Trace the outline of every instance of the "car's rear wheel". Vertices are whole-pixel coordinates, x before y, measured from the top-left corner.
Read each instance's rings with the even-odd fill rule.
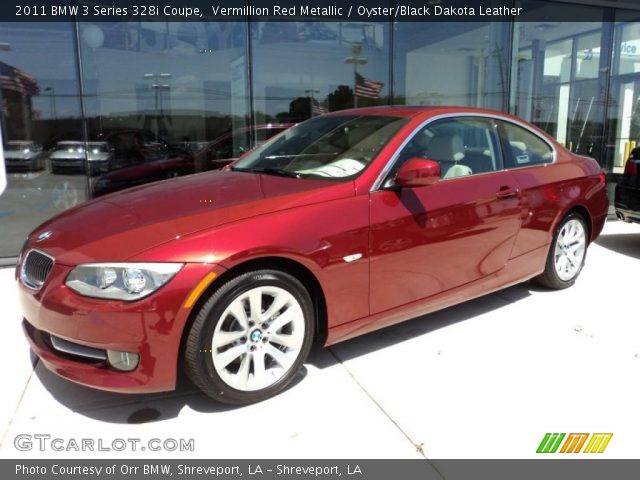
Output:
[[[230,404],[248,404],[260,401],[277,394],[288,386],[302,366],[307,357],[313,340],[314,310],[309,293],[295,277],[277,270],[261,270],[243,274],[232,279],[218,288],[202,306],[189,331],[185,347],[185,363],[187,375],[205,394],[219,401]]]
[[[550,247],[544,271],[540,276],[536,277],[536,281],[542,285],[554,289],[561,289],[566,288],[574,284],[580,273],[584,264],[588,243],[587,235],[588,229],[583,216],[574,212],[566,216],[560,224],[554,236],[553,241]]]

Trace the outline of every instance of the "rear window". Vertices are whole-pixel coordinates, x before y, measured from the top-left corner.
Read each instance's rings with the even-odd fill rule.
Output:
[[[505,161],[506,168],[515,168],[550,163],[553,161],[553,150],[548,143],[535,134],[524,128],[514,124],[506,122],[501,122],[501,126],[502,134],[505,138],[507,154]]]

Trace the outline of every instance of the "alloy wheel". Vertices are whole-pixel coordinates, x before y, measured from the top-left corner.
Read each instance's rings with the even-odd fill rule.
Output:
[[[223,312],[212,337],[211,352],[214,368],[222,380],[231,387],[243,391],[254,391],[269,387],[286,375],[298,358],[303,346],[305,334],[305,322],[302,307],[293,295],[283,288],[272,286],[259,286],[251,289],[237,296]]]
[[[564,281],[570,281],[579,273],[583,263],[586,249],[586,233],[583,224],[578,220],[574,218],[565,223],[562,227],[557,237],[555,246],[554,257],[554,261],[556,272],[559,278]]]

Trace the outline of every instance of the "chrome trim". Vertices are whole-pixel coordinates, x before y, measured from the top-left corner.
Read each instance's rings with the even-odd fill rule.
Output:
[[[22,284],[26,287],[35,292],[39,291],[42,287],[46,281],[46,277],[40,285],[33,284],[27,280],[25,268],[27,260],[29,256],[32,252],[36,252],[41,254],[49,258],[52,262],[51,270],[48,272],[50,273],[55,265],[55,258],[52,256],[41,250],[36,248],[32,248],[25,254],[21,261],[20,270],[20,279]]]
[[[520,167],[504,168],[491,172],[484,172],[484,174],[496,173],[502,171],[507,171],[522,168],[527,168],[545,166],[555,163],[557,159],[557,151],[555,145],[551,143],[548,139],[542,136],[538,132],[522,121],[517,120],[497,114],[491,113],[487,114],[476,112],[456,112],[454,113],[442,114],[431,117],[424,121],[413,130],[402,143],[381,171],[370,189],[370,193],[380,190],[385,179],[391,169],[395,163],[400,153],[404,148],[422,128],[436,121],[449,118],[468,117],[475,117],[498,120],[520,126],[542,140],[552,149],[553,155],[552,161],[548,163],[536,165],[531,165]],[[503,158],[501,142],[500,142],[501,156]],[[503,160],[503,168],[504,166],[504,158]]]
[[[58,351],[76,356],[88,358],[96,360],[107,361],[107,355],[105,351],[76,344],[50,334],[51,343],[54,349]]]

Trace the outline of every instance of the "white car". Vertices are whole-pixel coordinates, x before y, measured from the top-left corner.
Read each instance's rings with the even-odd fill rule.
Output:
[[[7,142],[4,152],[6,167],[7,171],[14,171],[23,170],[30,171],[43,169],[43,159],[42,146],[36,142],[23,140],[11,141]]]
[[[52,173],[58,173],[64,170],[71,170],[85,172],[87,163],[89,172],[91,175],[108,172],[112,154],[112,150],[107,142],[88,142],[85,149],[85,143],[80,141],[62,141],[57,143],[53,152],[50,157]]]

